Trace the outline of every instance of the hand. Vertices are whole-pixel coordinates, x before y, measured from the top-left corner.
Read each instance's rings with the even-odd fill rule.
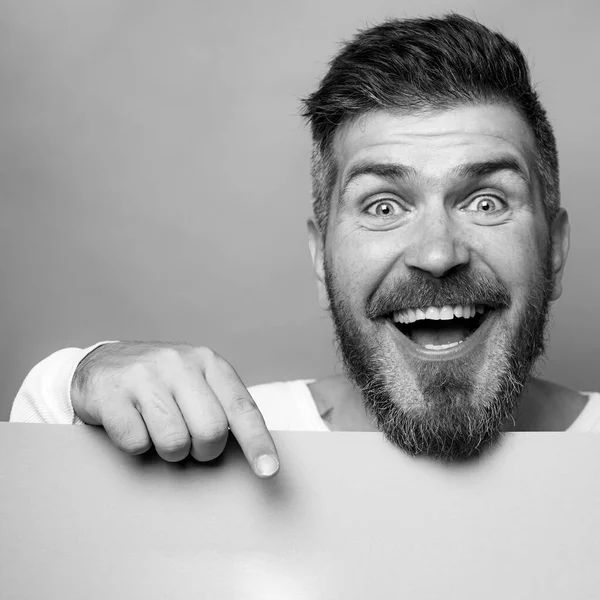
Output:
[[[224,451],[230,427],[251,467],[259,477],[267,478],[277,474],[279,463],[276,448],[262,416],[248,391],[231,365],[210,349],[182,344],[119,342],[100,346],[79,363],[73,378],[71,397],[75,413],[87,424],[103,426],[114,443],[125,452],[139,455],[154,445],[162,459],[173,462],[181,460],[190,454],[198,461],[211,461]]]

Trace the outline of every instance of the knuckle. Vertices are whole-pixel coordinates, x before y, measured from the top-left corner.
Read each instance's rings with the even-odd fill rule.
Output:
[[[166,421],[166,425],[169,425],[168,421],[174,419],[174,407],[169,405],[168,397],[159,390],[154,389],[141,397],[141,404],[143,405],[144,409],[143,413],[148,416],[148,418],[155,420]]]
[[[128,418],[124,413],[114,409],[109,412],[106,408],[103,412],[102,417],[102,424],[106,431],[114,437],[120,439],[130,437],[134,430],[134,425],[132,419]]]
[[[164,454],[177,454],[189,447],[190,441],[189,433],[182,431],[174,431],[172,432],[167,432],[161,435],[159,440],[155,440],[155,444]]]
[[[155,371],[163,375],[168,375],[172,376],[178,373],[193,373],[197,371],[201,360],[195,350],[192,346],[182,345],[177,346],[169,346],[158,349],[153,357],[153,361]]]
[[[156,351],[156,358],[159,362],[170,365],[180,365],[182,361],[182,354],[180,350],[174,347],[170,346],[164,346]]]
[[[210,348],[203,346],[194,348],[194,353],[201,363],[205,364],[205,365],[214,363],[219,357],[217,353]]]
[[[154,380],[156,376],[155,367],[151,364],[145,361],[137,361],[129,366],[126,371],[120,374],[120,377],[116,377],[114,382],[115,386],[123,387],[127,386],[130,382],[137,384],[145,382],[149,380]]]
[[[128,453],[137,454],[141,453],[149,449],[150,445],[150,441],[145,431],[140,431],[135,426],[133,420],[122,414],[117,413],[106,415],[103,419],[102,424],[109,436],[119,448]]]
[[[193,438],[198,441],[209,445],[218,443],[223,441],[223,440],[228,434],[228,423],[225,421],[207,423],[196,427],[190,432]]]
[[[232,415],[238,417],[242,417],[249,414],[253,413],[257,411],[257,407],[253,400],[249,397],[239,394],[235,394],[232,398],[230,402],[230,410]]]
[[[151,444],[149,440],[146,436],[142,437],[138,436],[134,436],[130,437],[125,437],[120,440],[119,447],[127,453],[132,454],[140,454],[146,452],[150,448]]]
[[[204,370],[209,371],[219,372],[222,374],[231,375],[235,375],[235,370],[227,360],[219,354],[210,348],[204,347],[194,348],[197,359]]]

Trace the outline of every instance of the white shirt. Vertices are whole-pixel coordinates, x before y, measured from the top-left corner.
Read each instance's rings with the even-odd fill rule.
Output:
[[[83,424],[82,420],[74,413],[70,397],[71,382],[76,368],[80,361],[95,348],[109,342],[101,342],[85,349],[69,348],[57,351],[33,367],[25,379],[14,401],[9,420],[15,422],[69,424]],[[268,430],[301,431],[330,431],[320,416],[308,385],[314,380],[296,380],[251,386],[249,390],[264,418]],[[600,393],[584,392],[588,397],[588,402],[568,431],[600,431]]]

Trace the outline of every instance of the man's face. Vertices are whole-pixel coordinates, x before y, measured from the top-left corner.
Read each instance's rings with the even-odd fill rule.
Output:
[[[560,280],[568,246],[568,225],[564,211],[550,226],[545,218],[535,166],[534,138],[523,119],[507,106],[496,104],[460,107],[453,110],[414,115],[377,112],[367,114],[339,129],[333,141],[339,176],[332,197],[325,245],[314,224],[310,229],[310,241],[323,305],[331,310],[346,369],[363,393],[366,407],[376,418],[379,428],[392,441],[412,454],[424,453],[450,458],[469,455],[497,438],[504,422],[513,412],[531,368],[543,349],[543,338],[549,301],[560,296]]]

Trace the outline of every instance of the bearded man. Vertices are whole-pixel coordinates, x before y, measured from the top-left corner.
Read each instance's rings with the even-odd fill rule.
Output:
[[[223,451],[230,427],[258,476],[269,477],[278,472],[278,457],[268,429],[379,431],[408,453],[452,459],[473,455],[494,442],[504,430],[600,430],[600,395],[580,393],[531,377],[532,367],[543,352],[549,303],[559,298],[569,242],[568,217],[560,206],[557,149],[552,129],[532,84],[526,60],[515,43],[464,16],[450,15],[443,18],[392,20],[361,32],[338,53],[317,90],[303,104],[312,133],[313,218],[309,221],[309,243],[322,306],[330,311],[347,375],[316,381],[279,382],[246,389],[229,363],[209,349],[177,344],[105,342],[84,350],[66,348],[43,361],[27,376],[14,404],[10,420],[79,423],[104,426],[112,440],[126,452],[141,453],[153,445],[165,460],[177,461],[191,453],[198,461],[212,460]]]

